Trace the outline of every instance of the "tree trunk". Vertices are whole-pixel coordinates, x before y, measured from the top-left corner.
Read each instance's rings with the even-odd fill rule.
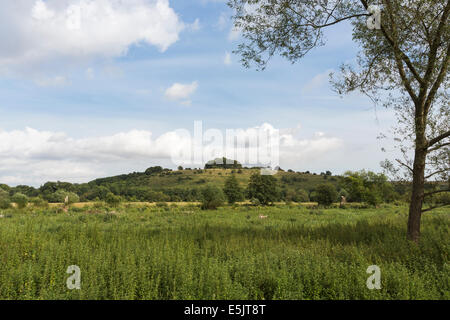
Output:
[[[419,242],[420,234],[420,226],[422,211],[422,207],[424,195],[424,188],[425,180],[424,176],[425,170],[426,152],[424,148],[425,142],[425,137],[424,132],[417,132],[416,146],[415,153],[413,171],[413,177],[412,192],[409,210],[409,214],[407,234],[408,239],[417,243]]]

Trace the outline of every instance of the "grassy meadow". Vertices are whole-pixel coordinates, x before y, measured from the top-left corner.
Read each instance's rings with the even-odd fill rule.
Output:
[[[112,209],[98,205],[81,208],[73,207],[65,214],[60,208],[13,210],[0,211],[0,299],[450,299],[449,228],[449,213],[444,209],[423,216],[422,242],[417,246],[405,240],[407,213],[407,207],[383,206],[377,209],[317,209],[300,206],[253,207],[249,206],[225,207],[215,211],[200,211],[196,205],[175,206],[153,206],[124,204],[120,208]],[[371,265],[378,265],[381,269],[382,290],[368,290],[366,268]],[[65,272],[71,264],[81,268],[81,290],[67,290],[66,282],[70,275]]]

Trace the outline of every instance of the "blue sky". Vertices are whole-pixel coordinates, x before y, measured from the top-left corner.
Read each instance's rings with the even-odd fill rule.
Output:
[[[154,164],[176,167],[174,163],[160,152],[130,152],[126,142],[115,145],[118,134],[128,134],[135,131],[154,140],[182,127],[192,131],[194,121],[202,120],[204,128],[231,129],[257,127],[267,123],[287,134],[296,141],[283,155],[280,163],[282,167],[303,171],[308,170],[318,172],[328,170],[338,173],[365,168],[380,171],[379,162],[387,156],[380,151],[382,145],[376,138],[380,132],[387,132],[395,120],[390,110],[376,109],[366,97],[356,94],[341,98],[334,93],[328,83],[328,73],[344,62],[354,62],[358,49],[351,39],[351,26],[344,24],[338,25],[327,33],[327,45],[315,50],[295,65],[275,56],[266,70],[260,72],[242,67],[237,56],[232,53],[241,40],[232,30],[231,11],[223,1],[201,0],[184,1],[180,0],[130,0],[129,5],[110,0],[80,0],[19,0],[15,3],[0,4],[0,26],[8,40],[0,44],[0,140],[1,169],[0,183],[40,185],[48,180],[87,181],[95,177],[141,170]],[[81,10],[81,26],[76,35],[64,29],[67,12],[72,6]],[[112,149],[123,150],[123,154],[103,150],[100,157],[85,144],[94,145],[100,138],[107,139]],[[77,146],[77,150],[60,150],[54,139],[62,135],[61,146]],[[145,12],[155,25],[148,27],[137,12]],[[104,6],[112,10],[111,18],[102,18]],[[117,31],[108,30],[109,23],[117,27]],[[59,23],[64,23],[60,31],[56,32]],[[172,148],[171,142],[167,142],[166,148]],[[97,42],[89,38],[99,37]]]

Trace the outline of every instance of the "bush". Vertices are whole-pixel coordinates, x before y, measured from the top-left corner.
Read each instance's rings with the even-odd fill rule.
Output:
[[[377,206],[383,201],[382,196],[378,190],[371,188],[373,189],[366,188],[366,189],[363,193],[363,201],[368,204],[372,206]]]
[[[329,206],[330,205],[337,200],[338,194],[335,187],[331,184],[321,184],[316,188],[315,193],[316,201],[317,201],[319,205]]]
[[[234,204],[235,202],[242,201],[244,200],[244,196],[242,188],[240,187],[238,182],[234,174],[232,175],[226,179],[224,189],[223,188],[224,194],[225,194],[229,204]]]
[[[48,201],[45,200],[40,197],[37,197],[30,199],[30,203],[32,203],[34,207],[45,208],[46,208],[50,205],[48,205]]]
[[[297,202],[309,202],[310,200],[309,196],[307,191],[303,189],[301,189],[296,192],[294,201]]]
[[[22,209],[26,207],[28,203],[28,197],[25,195],[21,193],[17,193],[13,195],[11,199],[12,201],[12,202],[16,203],[17,207],[20,209]]]
[[[67,197],[68,197],[68,205],[79,202],[80,200],[79,196],[75,193],[73,192],[69,192],[61,189],[59,190],[58,190],[49,197],[51,202],[64,203],[65,203],[66,196]]]
[[[122,202],[122,198],[119,196],[115,195],[111,192],[107,194],[105,201],[108,205],[112,207],[116,207]]]
[[[11,202],[9,198],[10,197],[0,197],[0,209],[6,209],[10,208],[11,204]]]
[[[216,209],[224,203],[225,199],[225,197],[221,189],[217,187],[213,186],[209,186],[202,189],[202,200],[201,209],[203,210],[212,209]]]
[[[0,187],[0,209],[6,209],[10,208],[11,203],[10,199],[9,194],[7,191]]]

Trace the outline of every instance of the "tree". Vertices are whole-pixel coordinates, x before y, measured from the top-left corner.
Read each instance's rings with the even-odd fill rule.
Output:
[[[22,209],[26,207],[28,203],[28,197],[25,195],[21,193],[17,193],[13,195],[11,199],[17,206],[20,209]]]
[[[229,0],[229,6],[235,9],[234,23],[246,40],[240,44],[235,52],[241,54],[243,66],[249,67],[254,61],[262,70],[273,55],[278,54],[294,62],[306,55],[309,51],[324,44],[324,29],[349,20],[353,27],[353,38],[361,47],[356,66],[342,65],[339,77],[332,76],[334,89],[341,95],[358,90],[367,95],[376,103],[394,106],[399,116],[397,136],[404,154],[413,152],[413,159],[408,162],[397,160],[411,175],[412,183],[407,234],[410,240],[419,242],[421,214],[433,208],[423,209],[425,181],[438,175],[444,180],[448,179],[450,151],[450,125],[448,99],[449,77],[448,70],[450,51],[450,26],[448,19],[450,12],[450,0],[302,0]],[[380,3],[380,13],[369,6]]]
[[[262,175],[259,173],[253,173],[250,178],[247,189],[247,196],[250,200],[254,198],[259,200],[262,205],[267,205],[276,201],[280,200],[280,193],[277,180],[273,175]]]
[[[155,167],[151,167],[145,170],[145,174],[148,175],[150,175],[163,172],[163,168],[160,166],[153,166]]]
[[[208,186],[202,189],[202,202],[201,209],[203,210],[207,210],[211,209],[214,210],[223,205],[225,198],[225,197],[221,189],[215,186]]]
[[[244,199],[244,195],[243,191],[238,182],[235,175],[233,174],[226,179],[223,191],[227,199],[229,204],[233,204],[236,202],[245,200]]]
[[[318,203],[320,205],[329,206],[334,202],[337,200],[338,194],[335,187],[331,184],[321,184],[316,187],[315,192],[315,199]]]

